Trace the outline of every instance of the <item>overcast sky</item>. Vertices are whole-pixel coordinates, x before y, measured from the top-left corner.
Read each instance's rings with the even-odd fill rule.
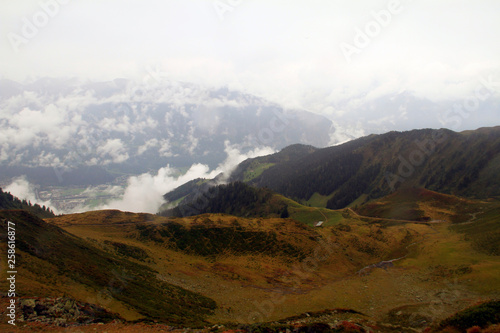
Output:
[[[259,95],[289,106],[296,106],[325,114],[334,112],[330,105],[359,96],[376,97],[405,91],[434,100],[462,98],[472,93],[481,80],[492,76],[500,82],[500,0],[463,1],[459,0],[408,0],[394,1],[362,0],[356,1],[312,0],[308,1],[282,0],[26,0],[18,1],[0,0],[1,52],[0,73],[1,77],[21,81],[38,77],[77,77],[95,80],[105,80],[123,77],[145,81],[151,71],[170,79],[218,86],[223,85]]]

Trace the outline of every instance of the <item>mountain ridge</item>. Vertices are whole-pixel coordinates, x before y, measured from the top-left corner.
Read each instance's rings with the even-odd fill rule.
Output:
[[[383,134],[366,136],[340,145],[323,148],[317,148],[305,145],[292,145],[274,154],[248,159],[239,164],[227,180],[231,182],[244,182],[251,186],[269,189],[303,204],[334,209],[360,204],[389,194],[400,188],[409,187],[420,187],[447,194],[452,194],[474,198],[484,198],[500,195],[500,181],[496,176],[500,171],[500,126],[456,133],[446,129],[425,129],[402,132],[393,131]],[[177,204],[181,201],[185,204],[189,194],[196,193],[199,197],[211,187],[220,183],[216,180],[196,180],[182,186],[182,191],[178,189],[165,194],[164,198]]]
[[[4,192],[0,187],[0,210],[6,210],[19,209],[28,211],[32,214],[40,218],[47,218],[54,217],[55,215],[51,208],[45,206],[41,206],[35,203],[34,206],[32,203],[25,200],[21,200],[8,192]]]
[[[443,193],[482,198],[490,196],[500,195],[499,180],[494,176],[500,169],[500,126],[457,133],[444,129],[437,130],[427,129],[404,132],[392,132],[360,138],[342,145],[319,149],[299,158],[266,168],[261,174],[247,181],[251,186],[266,187],[300,202],[308,202],[313,194],[329,197],[326,207],[334,209],[345,207],[361,197],[378,198],[388,194],[401,187],[423,187]],[[256,158],[242,162],[229,179],[233,181],[244,181],[244,175],[248,170],[248,164],[265,164],[269,156]]]

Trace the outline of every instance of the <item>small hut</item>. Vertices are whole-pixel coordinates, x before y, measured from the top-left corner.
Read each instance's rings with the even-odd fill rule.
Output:
[[[321,227],[323,225],[324,221],[317,221],[319,222],[315,222],[314,225],[316,227]]]

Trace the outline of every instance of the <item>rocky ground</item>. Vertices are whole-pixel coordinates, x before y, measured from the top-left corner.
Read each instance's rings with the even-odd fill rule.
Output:
[[[0,324],[0,331],[5,332],[116,332],[124,333],[129,332],[229,332],[299,332],[323,332],[331,330],[358,332],[396,332],[401,327],[390,325],[381,326],[361,313],[352,310],[342,309],[328,310],[317,312],[312,312],[274,322],[250,325],[215,325],[211,324],[199,329],[181,328],[153,322],[139,322],[131,323],[124,320],[118,315],[110,312],[103,308],[91,304],[78,302],[70,298],[20,298],[17,303],[16,314],[16,327],[5,323]],[[6,315],[6,310],[9,300],[6,296],[1,298],[2,318]]]

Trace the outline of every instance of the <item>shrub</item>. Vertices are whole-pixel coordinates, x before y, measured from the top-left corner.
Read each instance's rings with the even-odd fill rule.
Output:
[[[489,301],[463,310],[444,320],[440,323],[440,327],[443,328],[449,326],[459,329],[462,332],[466,332],[467,329],[476,326],[484,328],[492,324],[500,323],[500,301]]]

